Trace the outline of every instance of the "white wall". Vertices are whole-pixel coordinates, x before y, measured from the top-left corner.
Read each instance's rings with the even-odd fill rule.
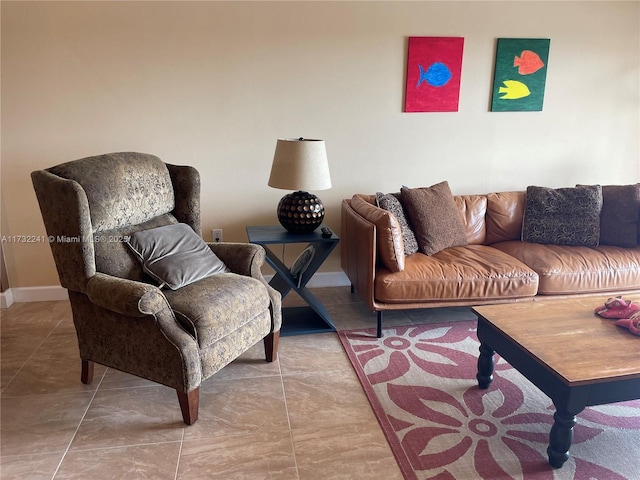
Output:
[[[81,157],[114,151],[131,150],[156,154],[168,162],[195,165],[202,174],[203,229],[206,239],[212,227],[224,228],[225,240],[246,241],[245,225],[276,223],[275,206],[285,191],[268,188],[267,181],[276,138],[300,136],[326,139],[334,187],[318,193],[327,207],[327,222],[338,233],[340,228],[339,201],[357,192],[397,191],[401,184],[425,186],[447,179],[454,193],[477,193],[524,188],[531,184],[559,187],[583,183],[631,183],[640,179],[640,19],[639,2],[128,2],[2,2],[2,148],[2,235],[45,234],[29,176],[30,171]],[[402,113],[408,36],[465,36],[459,113]],[[545,105],[543,112],[489,113],[495,46],[497,37],[551,38]],[[59,284],[48,244],[3,244],[11,287],[16,288]],[[339,271],[339,251],[334,252],[324,271]]]

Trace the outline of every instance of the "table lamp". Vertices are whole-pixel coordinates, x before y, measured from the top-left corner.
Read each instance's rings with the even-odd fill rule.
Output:
[[[296,139],[278,139],[274,156],[268,185],[275,188],[296,191],[286,195],[280,200],[277,210],[278,220],[284,228],[293,233],[308,233],[313,231],[322,224],[324,217],[324,206],[318,197],[306,191],[309,190],[323,190],[331,188],[331,182],[324,140],[306,139],[301,137]]]

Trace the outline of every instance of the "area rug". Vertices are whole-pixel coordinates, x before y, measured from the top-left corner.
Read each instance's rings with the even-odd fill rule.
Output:
[[[475,380],[478,349],[475,320],[425,325],[386,328],[382,339],[375,338],[375,329],[340,331],[339,336],[396,458],[406,480],[486,479],[625,480],[640,479],[640,400],[586,408],[578,417],[569,459],[560,470],[548,466],[546,451],[555,409],[550,399],[496,354],[494,380],[488,390],[479,389]]]

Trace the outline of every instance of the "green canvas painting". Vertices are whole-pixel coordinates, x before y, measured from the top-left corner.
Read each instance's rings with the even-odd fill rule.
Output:
[[[491,111],[501,111],[542,111],[543,104],[550,44],[550,39],[498,38],[497,45]]]

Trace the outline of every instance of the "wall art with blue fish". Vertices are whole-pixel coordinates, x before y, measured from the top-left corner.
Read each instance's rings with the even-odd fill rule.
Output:
[[[405,98],[405,112],[453,112],[458,111],[459,96],[464,38],[460,37],[409,37],[408,47],[407,76]]]
[[[547,71],[550,43],[549,39],[498,38],[497,45],[491,111],[542,111]]]

